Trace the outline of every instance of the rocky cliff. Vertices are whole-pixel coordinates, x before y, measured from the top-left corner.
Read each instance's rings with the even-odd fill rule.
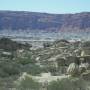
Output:
[[[74,32],[76,30],[89,30],[90,26],[90,12],[85,12],[73,14],[56,14],[40,13],[34,12],[18,11],[0,11],[0,30],[6,29],[9,30],[9,29],[12,30],[64,30],[62,31],[70,30],[70,32],[73,28]]]

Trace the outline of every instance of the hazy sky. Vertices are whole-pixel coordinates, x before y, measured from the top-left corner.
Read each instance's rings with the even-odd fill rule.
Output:
[[[22,11],[27,11],[40,12],[55,13],[73,13],[77,12],[90,11],[90,0],[0,0],[0,10],[12,10],[17,11],[15,10]]]

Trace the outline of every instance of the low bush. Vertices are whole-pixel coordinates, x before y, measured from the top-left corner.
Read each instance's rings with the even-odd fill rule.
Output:
[[[7,62],[4,61],[2,62],[0,62],[0,76],[3,77],[7,77],[13,75],[18,75],[20,71],[20,66],[14,62],[8,61],[9,62],[5,61]]]
[[[40,84],[32,79],[31,77],[25,76],[25,77],[17,80],[16,83],[16,90],[40,90]]]
[[[87,90],[86,87],[87,86],[85,81],[79,78],[71,77],[73,78],[66,78],[56,81],[51,82],[48,86],[47,89],[48,90]]]

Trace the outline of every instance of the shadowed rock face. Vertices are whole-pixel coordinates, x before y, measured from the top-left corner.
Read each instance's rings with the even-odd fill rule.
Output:
[[[17,11],[0,11],[0,29],[3,30],[1,29],[6,29],[19,30],[19,29],[23,30],[32,29],[47,30],[63,30],[67,31],[67,29],[71,31],[73,30],[71,29],[79,30],[83,30],[81,29],[85,30],[89,28],[90,28],[90,13],[88,12],[83,13],[69,14],[55,14],[39,13],[33,12]]]

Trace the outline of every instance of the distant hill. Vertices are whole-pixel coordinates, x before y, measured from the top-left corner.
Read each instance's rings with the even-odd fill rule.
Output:
[[[83,31],[88,30],[89,32],[90,24],[90,12],[85,12],[73,14],[55,14],[41,13],[35,12],[19,11],[0,11],[0,30],[6,30],[4,29],[11,30],[49,30],[47,31],[51,30],[55,30],[54,31],[58,30],[59,32],[59,30],[63,31],[67,31],[70,30],[68,31],[85,30]]]

